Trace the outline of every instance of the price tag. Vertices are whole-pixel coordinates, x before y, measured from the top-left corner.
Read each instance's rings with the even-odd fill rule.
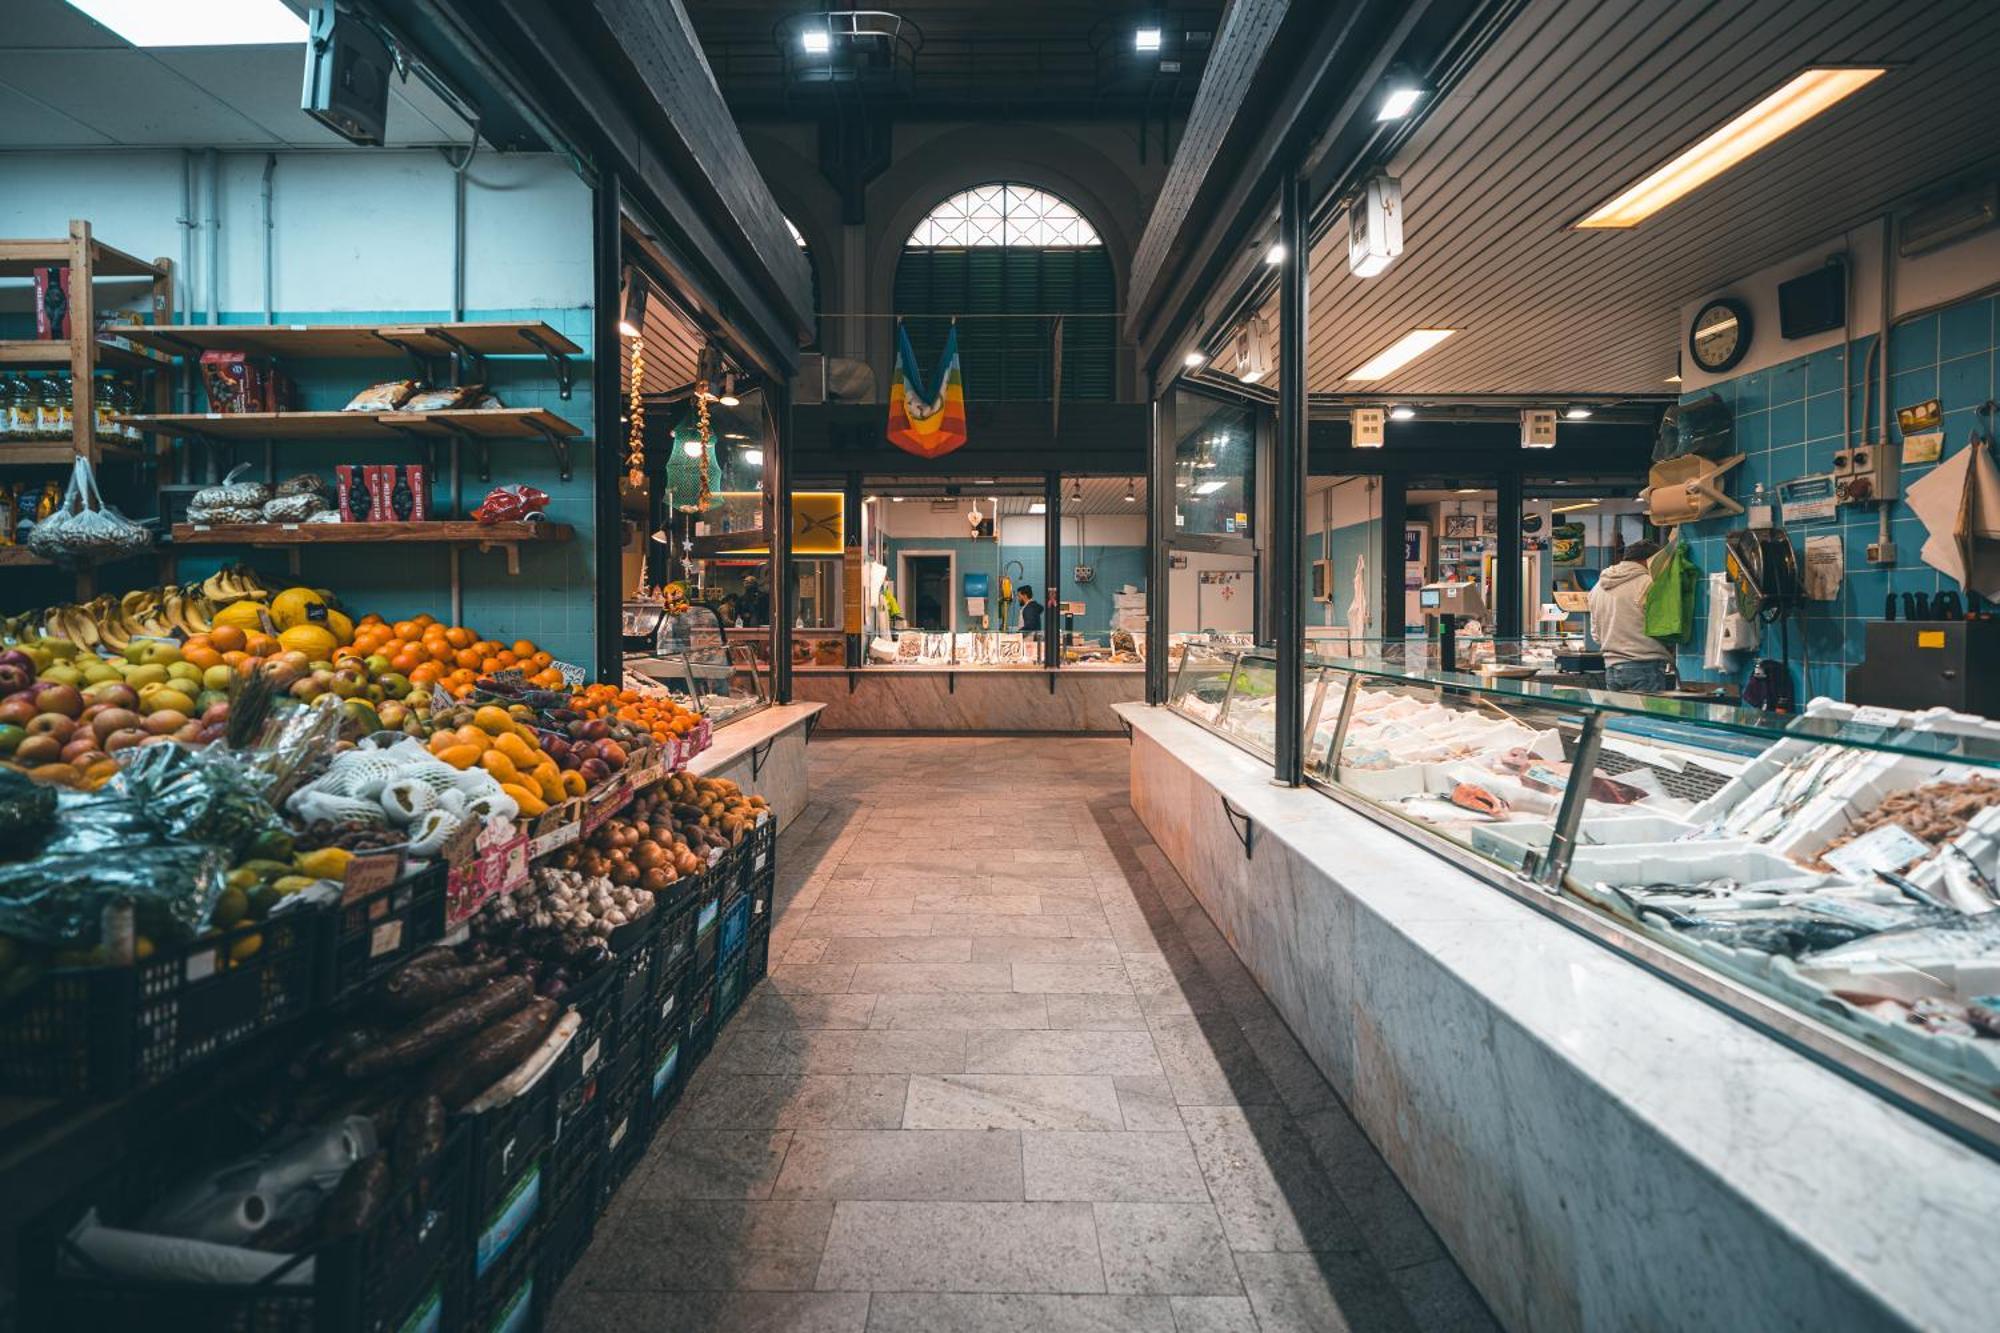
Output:
[[[462,821],[441,847],[439,855],[449,866],[460,866],[476,859],[478,839],[483,831],[483,820],[470,818]]]
[[[587,680],[587,674],[583,667],[561,660],[553,660],[550,665],[559,671],[564,684],[571,687],[583,685]]]
[[[463,923],[477,913],[493,895],[485,888],[476,860],[462,865],[452,865],[447,872],[447,903],[446,918],[448,927]]]
[[[604,824],[629,802],[633,793],[622,774],[610,781],[599,795],[593,796],[591,806],[586,813],[582,822],[582,829],[585,834],[593,832]]]
[[[188,957],[185,964],[184,976],[187,982],[197,982],[215,974],[218,966],[219,949],[206,949]]]
[[[383,922],[372,930],[369,955],[371,959],[393,951],[401,946],[404,922],[400,919]]]
[[[581,1075],[587,1077],[594,1068],[601,1054],[602,1038],[593,1041],[589,1047],[583,1053],[581,1061]]]
[[[351,903],[369,894],[377,892],[395,882],[401,873],[403,858],[401,851],[390,851],[355,856],[348,864],[344,876],[341,900],[343,904]]]
[[[611,1131],[608,1137],[608,1146],[613,1149],[617,1148],[626,1134],[629,1126],[629,1116],[625,1119],[621,1119]]]
[[[531,840],[528,845],[528,855],[530,859],[537,859],[577,840],[580,835],[580,827],[572,822]]]
[[[1877,828],[1848,844],[1823,855],[1822,859],[1845,875],[1855,878],[1871,878],[1876,870],[1897,871],[1932,852],[1932,847],[1896,823]]]

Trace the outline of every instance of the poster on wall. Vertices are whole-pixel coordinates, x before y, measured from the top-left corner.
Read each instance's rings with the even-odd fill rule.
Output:
[[[1478,514],[1457,513],[1444,516],[1442,537],[1449,539],[1461,539],[1476,538],[1479,534],[1479,518]]]
[[[1499,518],[1497,512],[1489,512],[1481,517],[1481,535],[1489,537],[1497,537],[1499,533]]]
[[[1559,567],[1577,567],[1585,563],[1586,529],[1582,523],[1566,522],[1553,525],[1551,532],[1552,563]]]
[[[1405,526],[1404,539],[1404,564],[1409,565],[1421,565],[1426,562],[1428,553],[1428,524],[1410,524]]]

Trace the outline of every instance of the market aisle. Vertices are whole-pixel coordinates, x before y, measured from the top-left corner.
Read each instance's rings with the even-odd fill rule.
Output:
[[[1494,1328],[1492,1321],[1437,1240],[1128,808],[1125,740],[836,738],[810,747],[813,804],[784,838],[770,977],[744,1003],[608,1214],[551,1313],[551,1329],[917,1333],[960,1330],[1222,1333]]]

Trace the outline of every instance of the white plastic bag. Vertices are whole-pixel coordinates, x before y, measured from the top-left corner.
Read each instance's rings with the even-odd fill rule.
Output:
[[[153,542],[149,531],[102,501],[88,457],[77,455],[65,500],[46,518],[36,523],[25,543],[33,553],[51,561],[74,567],[148,548]]]

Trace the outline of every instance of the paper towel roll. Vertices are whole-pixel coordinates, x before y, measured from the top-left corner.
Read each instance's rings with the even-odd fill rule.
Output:
[[[255,1251],[232,1246],[141,1233],[94,1225],[94,1214],[70,1236],[77,1249],[101,1269],[116,1276],[151,1281],[204,1284],[247,1284],[262,1281],[291,1260],[292,1256]],[[313,1279],[314,1261],[307,1259],[275,1280],[280,1286],[309,1285]]]

